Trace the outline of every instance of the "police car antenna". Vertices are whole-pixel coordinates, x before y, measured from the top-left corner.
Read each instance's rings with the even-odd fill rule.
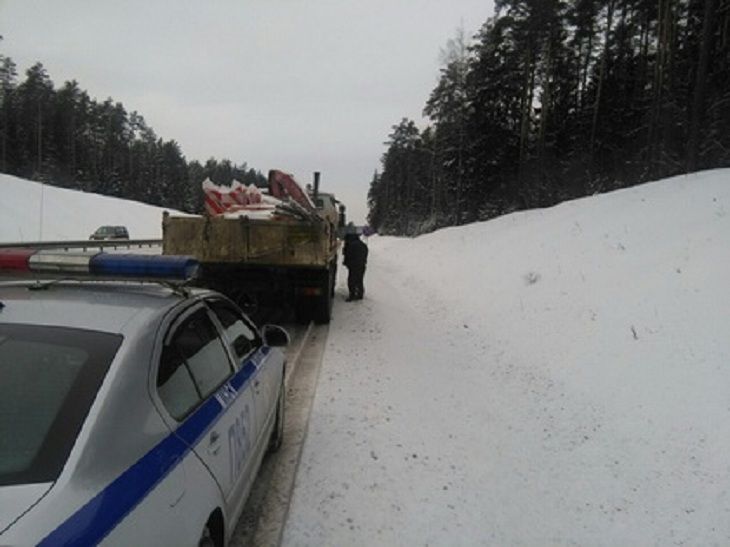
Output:
[[[186,298],[190,297],[192,293],[187,285],[188,281],[181,283],[177,283],[167,280],[154,280],[158,283],[170,289],[175,293]]]
[[[44,191],[45,185],[42,177],[40,181],[41,187],[40,198],[39,221],[39,241],[43,241],[43,223],[44,201]],[[40,143],[39,146],[40,148]]]

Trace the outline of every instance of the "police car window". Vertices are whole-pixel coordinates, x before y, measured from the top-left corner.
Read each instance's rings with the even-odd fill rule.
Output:
[[[232,345],[235,354],[238,359],[241,359],[247,355],[259,345],[258,337],[255,331],[243,318],[239,313],[226,303],[221,301],[214,301],[209,303],[223,327],[227,339]]]
[[[233,369],[222,342],[206,310],[201,309],[189,317],[176,331],[171,343],[177,352],[179,357],[183,360],[188,371],[200,396],[204,398],[208,396],[232,374]]]
[[[0,324],[0,486],[14,484],[47,482],[55,480],[60,472],[111,362],[122,340],[120,335],[64,328]]]
[[[163,348],[158,374],[157,385],[160,398],[170,414],[176,419],[180,420],[201,401],[202,397],[193,380],[192,373],[174,343]]]

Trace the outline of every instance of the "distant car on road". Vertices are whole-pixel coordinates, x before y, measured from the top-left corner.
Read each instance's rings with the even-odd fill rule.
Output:
[[[0,282],[0,545],[124,545],[225,546],[235,526],[265,452],[276,450],[283,440],[285,356],[280,348],[289,343],[286,331],[271,324],[259,330],[229,299],[213,291],[152,283],[63,281],[41,284],[37,281]],[[76,259],[73,271],[116,278],[123,276],[181,278],[197,266],[189,257],[115,255],[101,253]],[[15,276],[36,266],[61,277],[66,259],[52,265],[44,251],[0,249],[0,270]]]
[[[129,239],[129,234],[127,228],[124,226],[101,226],[90,236],[89,240],[106,240]]]

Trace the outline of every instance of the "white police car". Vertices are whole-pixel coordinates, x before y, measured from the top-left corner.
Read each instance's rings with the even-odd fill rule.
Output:
[[[288,344],[288,335],[280,327],[266,326],[260,332],[228,298],[211,291],[133,282],[14,281],[0,283],[0,545],[220,545],[226,544],[239,517],[265,451],[277,449],[282,440],[284,409],[284,354],[276,347]],[[20,275],[24,269],[60,275],[70,267],[76,276],[185,278],[197,265],[187,257],[122,256],[103,254],[71,256],[50,251],[0,250],[0,270]]]

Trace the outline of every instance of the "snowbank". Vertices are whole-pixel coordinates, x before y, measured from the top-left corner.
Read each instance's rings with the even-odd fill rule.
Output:
[[[371,238],[365,302],[337,304],[283,544],[287,545],[576,545],[730,544],[730,495],[728,485],[730,434],[730,170],[719,170],[671,179],[410,239]]]
[[[0,173],[0,242],[13,242],[47,240],[85,240],[101,225],[126,225],[131,239],[152,239],[161,238],[162,213],[165,209],[133,201],[50,186]]]

